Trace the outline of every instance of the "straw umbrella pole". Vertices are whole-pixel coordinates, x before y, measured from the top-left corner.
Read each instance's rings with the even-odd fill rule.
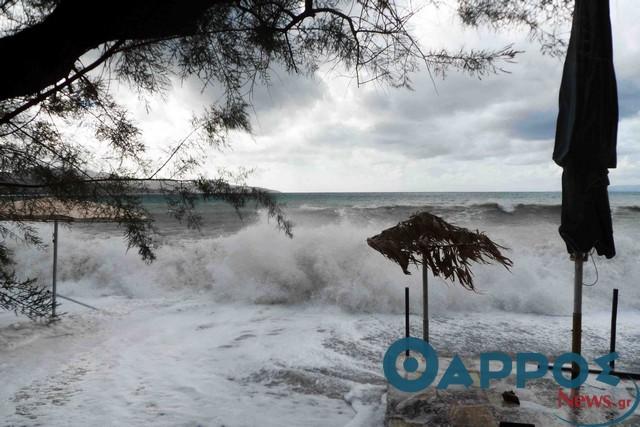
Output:
[[[423,297],[423,338],[425,342],[429,342],[429,312],[428,307],[429,303],[428,290],[428,272],[426,258],[427,260],[427,255],[423,252],[422,273]]]

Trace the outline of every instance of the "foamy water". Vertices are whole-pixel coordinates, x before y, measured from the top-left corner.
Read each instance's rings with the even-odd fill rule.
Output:
[[[477,294],[431,277],[432,344],[444,354],[460,353],[471,356],[485,350],[539,351],[551,356],[566,351],[570,347],[573,268],[558,233],[560,195],[548,193],[491,194],[280,195],[295,226],[293,240],[278,232],[262,213],[246,211],[241,222],[229,208],[216,203],[203,206],[204,228],[193,232],[167,220],[157,199],[148,200],[151,210],[158,214],[159,242],[156,262],[146,266],[133,251],[127,254],[123,240],[112,226],[86,225],[60,229],[59,292],[107,310],[99,314],[65,303],[61,309],[72,313],[53,328],[38,327],[3,314],[0,318],[0,371],[7,385],[0,394],[0,412],[17,424],[54,424],[63,413],[80,424],[99,413],[98,420],[125,423],[153,422],[159,425],[276,425],[376,425],[382,423],[384,385],[380,362],[387,346],[403,333],[403,286],[411,287],[414,335],[420,334],[420,273],[405,277],[399,267],[366,246],[366,238],[424,208],[459,225],[479,229],[507,248],[514,265],[510,272],[501,267],[480,265],[474,268]],[[617,255],[613,260],[595,258],[599,283],[584,290],[584,353],[591,358],[608,350],[608,320],[612,287],[621,289],[618,346],[623,360],[618,365],[638,370],[640,292],[635,281],[640,275],[640,194],[612,195]],[[17,271],[49,281],[51,267],[51,252],[16,246]],[[64,401],[58,408],[46,397],[60,388]],[[592,261],[585,265],[585,283],[597,279]],[[38,356],[59,362],[35,369],[42,362]],[[42,235],[50,235],[50,225],[41,225]],[[106,380],[112,389],[103,391]]]
[[[283,195],[288,214],[295,224],[293,240],[284,236],[261,214],[246,212],[243,222],[227,207],[217,204],[203,205],[204,225],[200,231],[190,231],[163,216],[160,205],[151,205],[158,215],[158,260],[150,265],[144,264],[133,251],[127,253],[116,228],[92,224],[63,229],[60,240],[60,279],[66,292],[76,295],[122,295],[142,297],[179,289],[206,289],[216,301],[234,301],[293,304],[303,302],[336,305],[355,312],[392,313],[402,309],[403,287],[409,285],[414,292],[421,290],[419,273],[406,277],[397,266],[366,246],[367,238],[425,208],[459,225],[484,231],[498,243],[508,248],[506,253],[515,263],[510,272],[501,267],[480,265],[474,268],[478,293],[472,293],[434,277],[431,296],[435,310],[444,312],[505,310],[512,312],[557,315],[571,313],[573,265],[557,232],[560,211],[558,195],[552,193],[494,194],[482,195],[458,193],[422,196],[402,193],[395,196],[386,194],[378,199],[369,195]],[[585,307],[596,311],[608,309],[612,287],[620,288],[622,309],[640,309],[640,291],[635,281],[640,275],[640,208],[640,195],[612,196],[615,235],[618,254],[612,261],[597,257],[585,265],[585,283],[593,283],[598,278],[597,286],[585,290]],[[32,248],[17,247],[18,271],[48,280],[51,268],[50,253]],[[50,226],[41,226],[43,236],[50,233]]]

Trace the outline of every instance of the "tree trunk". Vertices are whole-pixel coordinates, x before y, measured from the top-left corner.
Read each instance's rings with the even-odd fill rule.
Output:
[[[34,94],[54,84],[69,75],[76,60],[90,50],[110,41],[155,39],[191,35],[197,30],[199,21],[210,7],[227,5],[227,0],[113,0],[107,1],[61,0],[56,9],[41,22],[16,33],[0,39],[0,56],[3,60],[3,65],[0,69],[0,101],[16,97]]]

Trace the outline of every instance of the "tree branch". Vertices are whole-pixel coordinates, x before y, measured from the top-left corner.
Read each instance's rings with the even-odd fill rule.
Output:
[[[212,7],[225,4],[228,0],[112,0],[108,1],[60,0],[56,9],[41,22],[18,32],[0,39],[0,57],[7,61],[0,69],[0,101],[20,96],[28,96],[55,84],[70,73],[76,60],[88,51],[108,42],[118,40],[137,40],[192,35],[197,29],[199,20]]]
[[[94,69],[105,62],[108,58],[117,53],[119,48],[123,45],[124,41],[118,41],[103,54],[98,59],[69,78],[32,98],[20,106],[9,112],[0,118],[0,124],[6,124],[23,112],[36,105],[58,91],[68,86]]]

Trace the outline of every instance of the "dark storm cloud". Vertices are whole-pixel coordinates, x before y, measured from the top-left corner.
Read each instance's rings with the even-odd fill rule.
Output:
[[[533,111],[518,117],[513,117],[510,133],[513,137],[525,140],[541,140],[554,138],[557,118],[557,109],[551,109],[546,111]]]
[[[555,111],[551,109],[543,112],[539,111],[540,106],[554,101],[556,88],[541,79],[532,83],[526,80],[527,74],[534,72],[528,69],[521,73],[496,75],[480,80],[459,74],[453,74],[446,80],[437,82],[437,92],[426,74],[416,78],[416,91],[400,90],[358,89],[365,93],[359,97],[358,110],[372,124],[364,128],[338,123],[328,127],[317,129],[312,139],[314,145],[321,146],[325,145],[348,147],[362,146],[402,154],[411,159],[426,159],[440,157],[469,160],[512,155],[518,156],[539,150],[540,144],[531,144],[526,141],[552,138],[555,127]],[[534,87],[534,96],[528,95],[530,99],[518,97],[519,93],[528,93],[525,88]]]
[[[293,111],[298,108],[308,106],[323,99],[327,90],[326,82],[316,77],[289,73],[279,68],[271,69],[270,76],[270,81],[266,84],[256,85],[250,97],[250,101],[257,114],[265,114],[275,111]]]
[[[372,86],[354,89],[356,96],[352,102],[352,115],[346,115],[338,121],[315,122],[313,117],[304,117],[314,131],[304,131],[299,135],[309,148],[353,151],[359,148],[364,148],[402,155],[408,159],[419,160],[440,158],[452,161],[481,161],[485,159],[496,159],[512,165],[541,165],[549,163],[556,124],[558,88],[562,69],[562,60],[545,57],[535,52],[525,56],[523,63],[511,65],[510,74],[489,75],[480,80],[460,73],[452,73],[444,80],[432,81],[426,72],[413,77],[415,90],[391,89]],[[275,121],[283,119],[282,114],[289,108],[288,115],[297,114],[302,110],[310,111],[314,104],[331,111],[341,100],[330,89],[331,82],[324,83],[295,76],[286,76],[285,91],[277,90],[258,92],[254,98],[258,119],[266,117]],[[635,114],[639,108],[640,92],[635,79],[622,79],[620,83],[621,118]],[[366,125],[354,124],[352,118],[370,123]],[[281,132],[281,128],[267,126],[272,132]]]
[[[433,124],[426,120],[411,121],[409,120],[399,120],[395,121],[381,121],[372,126],[369,132],[371,142],[382,149],[386,148],[394,150],[411,158],[420,159],[432,158],[450,154],[452,153],[454,147],[449,144],[442,138],[437,137],[438,130]]]
[[[251,95],[253,138],[239,137],[233,142],[234,152],[225,154],[232,164],[250,165],[265,170],[266,181],[255,184],[281,189],[354,190],[374,191],[380,188],[404,190],[438,190],[450,188],[499,188],[507,186],[535,189],[558,188],[559,170],[551,159],[558,106],[558,94],[564,58],[551,58],[541,54],[538,46],[523,33],[498,34],[451,28],[447,20],[442,32],[431,31],[426,39],[430,46],[446,42],[454,48],[465,47],[496,48],[514,41],[516,50],[526,50],[514,63],[504,64],[509,72],[475,78],[462,73],[450,72],[445,79],[432,80],[426,71],[412,75],[414,90],[394,89],[373,84],[357,88],[354,82],[323,69],[313,77],[293,75],[279,69],[272,71],[270,85],[256,85]],[[640,162],[637,136],[640,132],[640,59],[638,20],[640,9],[634,1],[624,0],[613,10],[617,15],[613,21],[616,31],[616,70],[619,76],[620,128],[618,146],[625,179],[640,178]],[[340,178],[325,184],[329,171]],[[221,94],[204,94],[213,103]],[[374,176],[371,170],[386,171]],[[429,18],[424,26],[435,25]],[[202,97],[197,87],[193,94]]]
[[[432,81],[426,73],[414,76],[415,91],[360,87],[357,107],[373,124],[365,129],[336,124],[342,130],[330,129],[320,129],[314,136],[314,144],[345,144],[349,147],[361,145],[389,152],[401,153],[413,159],[425,159],[443,156],[468,159],[479,159],[512,153],[516,156],[538,150],[538,146],[525,141],[554,138],[558,82],[561,70],[561,61],[542,57],[537,52],[529,57],[538,58],[534,66],[512,66],[512,74],[491,75],[481,80],[461,73],[452,73],[444,80]]]
[[[344,149],[369,148],[401,154],[414,159],[424,159],[436,157],[452,153],[453,147],[446,139],[438,136],[438,130],[429,122],[418,122],[400,118],[392,121],[378,120],[370,127],[364,129],[342,125],[317,129],[314,135],[307,138],[308,142],[317,147],[331,147]]]
[[[624,79],[619,80],[618,83],[619,107],[621,119],[627,117],[637,115],[640,111],[640,75],[638,80]]]
[[[403,89],[397,90],[390,89],[369,91],[363,95],[363,104],[374,113],[385,113],[392,112],[398,116],[414,120],[421,120],[455,113],[472,111],[485,108],[489,104],[500,102],[510,99],[512,91],[517,91],[517,87],[507,80],[512,76],[506,75],[490,76],[484,79],[477,79],[461,73],[452,73],[445,79],[431,80],[428,74],[422,73],[414,76],[415,91]]]
[[[534,111],[528,112],[524,115],[514,116],[511,121],[512,125],[510,134],[515,138],[527,140],[541,140],[554,138],[557,115],[557,108],[552,108],[542,111]],[[640,112],[640,84],[637,80],[623,79],[618,81],[618,88],[620,120],[634,116]]]
[[[250,109],[254,120],[261,124],[267,124],[283,117],[293,111],[307,108],[314,103],[322,100],[326,94],[327,86],[323,80],[314,76],[308,76],[287,72],[276,64],[270,69],[268,81],[257,80],[252,84],[247,83],[242,92],[246,95],[245,99],[250,103]],[[179,95],[182,99],[191,103],[194,111],[199,110],[198,106],[211,104],[218,105],[224,101],[225,95],[219,86],[214,84],[203,87],[203,83],[195,78],[190,78],[174,85]]]

